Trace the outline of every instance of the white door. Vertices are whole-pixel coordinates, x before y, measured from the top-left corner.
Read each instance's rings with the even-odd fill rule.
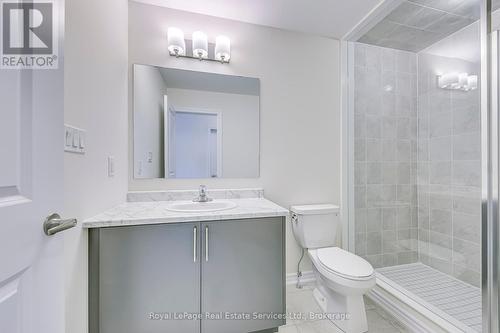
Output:
[[[63,150],[63,77],[62,48],[59,52],[59,70],[26,70],[0,69],[0,333],[64,333],[64,295],[63,246],[62,234],[47,236],[43,231],[43,221],[51,213],[62,210]],[[56,3],[54,14],[62,15],[64,10],[62,1]],[[58,28],[61,33],[62,25]],[[60,39],[59,46],[63,44]]]

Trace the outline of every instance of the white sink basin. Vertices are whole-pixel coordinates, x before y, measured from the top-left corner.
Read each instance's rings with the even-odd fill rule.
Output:
[[[194,212],[192,213],[199,212],[207,212],[227,210],[235,208],[237,204],[231,201],[215,200],[208,202],[181,202],[173,203],[167,206],[166,209],[171,211],[180,212],[187,212],[185,213]]]

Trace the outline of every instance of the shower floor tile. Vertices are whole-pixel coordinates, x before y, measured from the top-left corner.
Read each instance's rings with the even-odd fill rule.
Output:
[[[409,292],[436,308],[464,324],[476,332],[481,332],[482,319],[481,306],[481,289],[468,284],[421,263],[415,263],[413,264],[402,265],[380,268],[376,271],[381,274]]]

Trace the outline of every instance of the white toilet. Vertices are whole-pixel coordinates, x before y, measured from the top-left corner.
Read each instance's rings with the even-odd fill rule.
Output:
[[[314,297],[328,318],[336,325],[345,332],[352,333],[367,332],[368,328],[363,295],[375,286],[375,277],[374,270],[369,262],[354,254],[334,246],[340,224],[339,207],[331,204],[320,204],[318,205],[303,205],[291,207],[291,217],[294,235],[297,241],[302,248],[306,249],[312,262],[316,280],[316,287],[313,292]]]

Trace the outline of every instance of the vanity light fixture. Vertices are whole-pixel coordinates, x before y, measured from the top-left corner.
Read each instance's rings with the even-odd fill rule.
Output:
[[[192,40],[184,40],[184,33],[179,28],[170,27],[168,30],[168,51],[171,56],[189,58],[203,60],[216,61],[222,63],[229,63],[231,57],[230,46],[230,39],[225,36],[217,36],[215,44],[209,42],[206,34],[201,31],[195,31],[192,35]]]
[[[460,73],[454,72],[452,73],[447,73],[442,75],[438,75],[438,86],[443,89],[458,90],[468,91],[477,89],[477,85],[478,79],[477,75],[469,75],[466,73]]]

